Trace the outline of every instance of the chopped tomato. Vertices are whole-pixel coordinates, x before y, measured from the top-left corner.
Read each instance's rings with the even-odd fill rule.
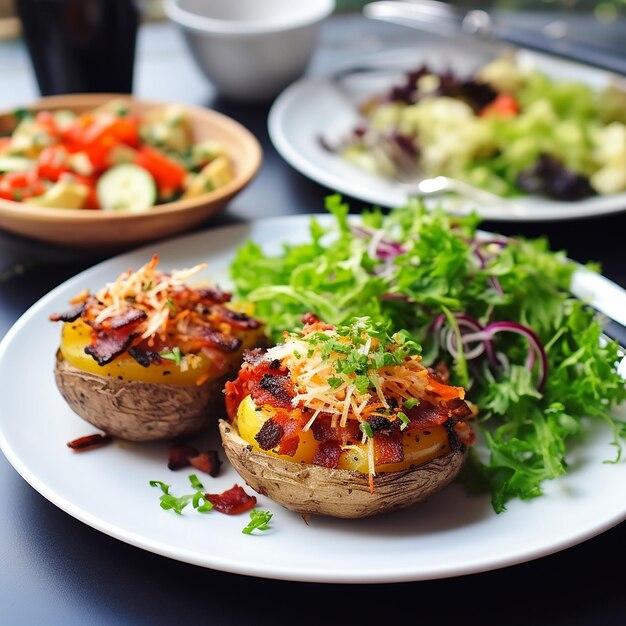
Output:
[[[139,119],[135,116],[118,117],[112,114],[102,114],[93,120],[93,122],[85,130],[81,140],[86,146],[95,141],[100,141],[104,135],[108,135],[118,143],[124,143],[136,148],[139,144]]]
[[[501,93],[489,104],[482,109],[480,113],[482,117],[494,116],[501,117],[513,117],[520,113],[520,108],[514,97],[506,93]]]
[[[0,179],[0,198],[16,201],[20,201],[45,193],[45,187],[42,182],[38,179],[36,172],[10,172],[3,175]]]
[[[80,151],[84,145],[84,139],[86,130],[93,124],[93,116],[87,113],[83,113],[74,120],[63,133],[64,143],[70,152]]]
[[[39,177],[55,182],[57,182],[62,174],[68,171],[67,160],[68,152],[63,146],[52,146],[43,149],[38,158],[37,170]]]
[[[135,148],[139,147],[140,140],[139,133],[139,121],[137,117],[131,116],[117,117],[114,122],[106,129],[106,133],[111,135],[120,142]]]
[[[56,120],[54,116],[51,112],[47,111],[41,111],[36,114],[35,120],[38,126],[42,128],[49,136],[55,137],[59,135],[59,130],[57,126]]]
[[[103,134],[96,139],[90,142],[83,144],[82,149],[87,155],[95,170],[100,172],[105,170],[108,166],[109,162],[109,154],[118,142],[111,135]]]
[[[139,148],[135,163],[144,168],[150,172],[154,178],[160,191],[163,196],[170,195],[177,190],[181,188],[187,173],[184,167],[168,157],[163,153],[155,148],[148,146],[143,146]]]

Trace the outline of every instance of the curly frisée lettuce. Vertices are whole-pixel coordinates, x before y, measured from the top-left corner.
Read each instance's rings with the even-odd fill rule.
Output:
[[[478,232],[478,217],[453,218],[440,211],[427,211],[418,200],[386,214],[376,209],[364,211],[358,220],[349,219],[349,208],[337,195],[327,198],[327,209],[335,216],[329,228],[312,218],[308,242],[284,245],[281,253],[270,257],[252,240],[241,246],[230,268],[238,296],[255,303],[256,315],[267,323],[268,330],[278,342],[284,330],[300,327],[302,314],[311,311],[329,324],[342,325],[354,317],[366,316],[407,332],[422,346],[423,364],[449,372],[450,384],[466,387],[468,400],[476,406],[478,431],[486,445],[485,455],[474,454],[463,475],[469,490],[488,489],[495,512],[502,512],[511,499],[540,497],[543,483],[567,472],[568,446],[584,440],[589,419],[605,422],[611,429],[615,454],[607,453],[607,460],[617,462],[621,457],[626,424],[612,415],[612,410],[626,399],[626,384],[618,371],[619,345],[602,339],[602,324],[596,313],[568,291],[576,265],[561,252],[553,252],[545,239],[490,237]]]

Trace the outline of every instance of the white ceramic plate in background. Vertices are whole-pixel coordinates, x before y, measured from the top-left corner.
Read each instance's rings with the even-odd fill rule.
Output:
[[[257,507],[273,511],[272,530],[253,536],[241,534],[249,516],[228,516],[215,512],[203,515],[186,508],[182,517],[159,509],[159,490],[149,486],[150,479],[171,483],[173,495],[189,493],[188,473],[185,469],[174,473],[167,469],[168,444],[134,444],[119,442],[85,453],[72,453],[65,443],[95,430],[70,410],[55,387],[53,368],[61,328],[47,320],[50,313],[65,310],[70,297],[85,288],[96,289],[130,267],[137,268],[158,251],[163,270],[188,267],[205,260],[209,264],[204,276],[228,288],[228,268],[236,249],[250,237],[272,253],[279,253],[284,242],[308,241],[309,216],[277,217],[200,233],[143,248],[106,261],[62,284],[27,311],[0,344],[0,380],[5,381],[0,406],[0,447],[12,465],[43,496],[74,517],[112,537],[157,554],[205,567],[260,577],[314,582],[373,583],[425,580],[470,574],[517,564],[562,550],[603,532],[626,518],[626,463],[610,464],[602,462],[614,456],[611,433],[600,427],[592,432],[585,446],[571,451],[569,475],[545,484],[545,496],[527,502],[513,501],[504,514],[495,515],[487,497],[469,497],[458,484],[451,486],[421,506],[365,520],[303,519],[261,496]],[[588,295],[603,292],[606,306],[619,306],[626,293],[605,279],[596,284],[591,274],[581,273],[578,283]],[[200,475],[207,491],[217,493],[243,481],[226,462],[218,478]],[[213,441],[202,442],[199,447],[219,445],[215,431]],[[330,216],[315,216],[324,223]]]
[[[468,76],[488,59],[482,50],[480,54],[458,48],[401,49],[362,58],[362,67],[399,68],[395,71],[347,74],[338,84],[331,76],[305,78],[288,87],[274,102],[269,114],[268,125],[271,141],[285,160],[304,175],[332,190],[372,204],[387,207],[398,207],[406,203],[406,193],[391,182],[360,169],[323,147],[319,137],[325,137],[331,144],[344,136],[359,123],[357,105],[375,94],[384,92],[402,76],[402,71],[418,67],[424,63],[437,70],[451,69],[461,75]],[[515,199],[520,208],[513,213],[503,207],[478,205],[468,202],[452,202],[446,199],[446,209],[452,214],[465,214],[474,209],[484,219],[507,221],[536,221],[559,220],[599,216],[626,210],[626,192],[609,196],[597,196],[579,201],[565,202],[533,197]],[[553,78],[580,81],[598,89],[613,79],[610,73],[571,62],[550,57],[529,51],[517,51],[519,62],[526,67],[537,67]]]

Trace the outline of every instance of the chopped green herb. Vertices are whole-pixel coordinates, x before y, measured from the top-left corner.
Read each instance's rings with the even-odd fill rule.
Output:
[[[189,503],[193,499],[194,495],[186,495],[178,498],[170,494],[165,494],[160,497],[160,506],[165,510],[173,510],[176,514],[181,515],[183,510]]]
[[[189,480],[192,487],[197,490],[203,490],[204,488],[203,484],[201,483],[196,474],[193,474],[189,475]]]
[[[413,408],[418,405],[419,405],[420,401],[419,399],[415,398],[409,398],[405,400],[404,401],[404,406],[409,409]]]
[[[370,380],[367,374],[358,374],[354,380],[354,384],[357,389],[359,393],[363,394],[367,391],[370,386]]]
[[[331,388],[335,389],[342,385],[345,381],[343,378],[335,376],[330,376],[327,381]]]
[[[370,438],[374,437],[374,433],[371,426],[368,422],[361,422],[359,425],[360,430],[366,434]]]
[[[153,487],[159,487],[163,493],[160,497],[160,505],[163,510],[173,510],[176,514],[181,515],[186,506],[191,502],[195,510],[202,513],[213,510],[213,504],[206,499],[205,495],[201,491],[204,487],[195,474],[190,474],[189,479],[192,486],[197,491],[193,494],[187,494],[180,497],[177,497],[170,493],[171,486],[161,481],[156,480],[152,480],[148,483]]]
[[[198,491],[193,495],[192,504],[197,511],[202,513],[211,511],[213,508],[213,504],[208,500],[206,498],[203,493]]]
[[[408,417],[404,412],[401,411],[397,413],[398,420],[399,419],[402,423],[399,430],[403,431],[409,426],[410,422],[410,421]]]
[[[165,351],[160,353],[160,355],[163,359],[174,361],[176,365],[180,365],[183,355],[179,347],[177,346],[170,351]]]
[[[250,512],[250,521],[246,527],[242,531],[243,534],[251,534],[255,530],[265,531],[270,529],[269,523],[273,516],[273,514],[268,511],[263,511],[256,509],[252,509]]]
[[[14,110],[13,114],[15,118],[19,121],[21,121],[26,118],[29,117],[34,117],[34,116],[33,112],[23,108],[19,108]]]
[[[163,481],[152,480],[149,484],[154,487],[159,487],[162,491],[165,494],[169,494],[170,485],[167,484],[162,482]]]

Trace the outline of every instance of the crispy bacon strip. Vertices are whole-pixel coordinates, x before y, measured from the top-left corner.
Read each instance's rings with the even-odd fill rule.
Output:
[[[307,325],[316,323],[320,321],[319,317],[315,314],[313,312],[309,311],[302,316],[301,319],[302,324],[303,324]]]
[[[126,327],[119,330],[102,331],[97,334],[95,339],[91,344],[85,348],[85,352],[93,357],[98,363],[98,365],[105,365],[110,362],[117,356],[121,354],[129,347],[135,337]]]
[[[152,364],[161,364],[163,360],[159,353],[154,351],[147,350],[143,350],[137,347],[131,347],[128,351],[129,355],[138,363],[144,367],[147,367]]]
[[[212,306],[212,312],[218,321],[225,322],[234,327],[242,329],[258,329],[262,325],[260,321],[242,312],[234,311],[222,306]]]
[[[252,397],[258,405],[267,404],[277,407],[288,409],[292,408],[291,401],[295,394],[292,381],[289,375],[281,375],[280,373],[272,374],[268,372],[252,385],[251,392]]]
[[[75,439],[67,443],[66,445],[73,450],[78,451],[84,451],[92,449],[111,443],[113,439],[110,435],[92,434]]]
[[[177,470],[182,468],[191,466],[213,477],[218,475],[222,463],[216,450],[209,450],[200,453],[194,446],[180,444],[175,444],[169,447],[168,460],[168,468],[171,470]]]
[[[235,484],[232,488],[220,494],[211,494],[207,493],[203,496],[213,504],[215,510],[228,515],[234,515],[246,512],[253,508],[257,502],[257,498],[246,493],[241,486]]]
[[[200,453],[196,456],[192,456],[189,460],[190,464],[197,469],[213,477],[217,477],[219,473],[222,462],[219,458],[217,451],[213,450]]]
[[[255,439],[258,443],[261,449],[266,450],[270,450],[276,447],[280,442],[284,434],[283,426],[272,418],[271,418],[264,422],[261,428],[255,436]]]
[[[314,438],[318,441],[334,440],[346,444],[350,442],[355,442],[361,439],[358,421],[354,420],[348,420],[345,427],[341,428],[331,426],[332,417],[327,414],[320,414],[316,419],[311,426]]]
[[[195,447],[187,445],[175,444],[170,447],[168,453],[168,468],[171,470],[177,470],[191,465],[190,459],[199,455],[199,451]]]
[[[410,421],[410,428],[414,428],[425,429],[437,425],[443,424],[449,417],[449,411],[444,407],[433,404],[423,399],[418,405],[410,409],[404,409]]]
[[[389,433],[379,433],[374,436],[374,453],[375,465],[394,463],[401,463],[404,459],[404,454],[402,440],[402,435],[399,429],[396,429]]]
[[[109,327],[114,330],[121,329],[131,324],[135,324],[146,319],[147,315],[145,311],[136,308],[128,307],[121,313],[113,317],[108,320]]]
[[[207,288],[201,288],[197,289],[197,293],[201,301],[212,304],[222,304],[230,301],[232,297],[232,293],[225,292],[217,287],[211,287]]]
[[[286,436],[282,438],[279,445],[278,454],[290,456],[294,456],[296,452],[299,445],[300,440],[299,435],[295,434],[297,435]]]
[[[54,313],[49,316],[49,321],[55,321],[72,322],[78,319],[82,314],[85,309],[85,302],[83,302],[62,313]]]
[[[206,344],[223,352],[235,352],[242,345],[242,340],[238,337],[226,335],[225,333],[206,327],[199,326],[190,333],[190,337],[201,341]]]
[[[312,460],[313,464],[333,469],[337,467],[340,457],[342,449],[341,450],[341,445],[338,441],[328,440],[329,441],[324,441],[319,444],[315,452]]]
[[[428,368],[428,372],[434,379],[443,384],[449,384],[450,378],[450,373],[449,369],[445,363],[441,362],[434,366],[434,368]]]
[[[124,352],[131,344],[135,336],[128,327],[124,327],[116,330],[98,332],[91,345],[85,348],[85,352],[90,355],[97,361],[99,365],[104,365],[110,362],[116,357]]]

